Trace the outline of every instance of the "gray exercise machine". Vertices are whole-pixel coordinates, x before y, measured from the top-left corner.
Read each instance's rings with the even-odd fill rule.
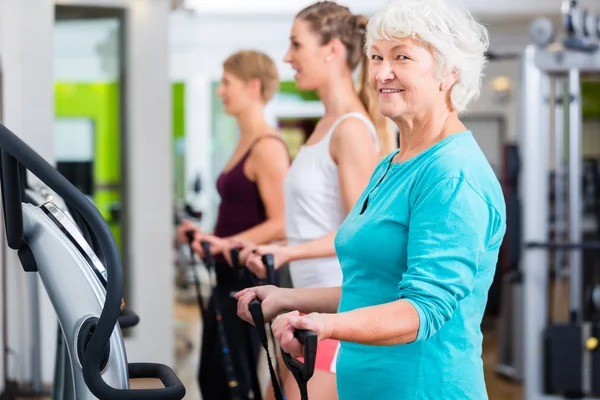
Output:
[[[522,55],[521,106],[519,147],[521,163],[520,183],[522,228],[520,267],[523,278],[523,312],[524,400],[600,399],[600,320],[598,316],[600,305],[593,296],[594,283],[583,280],[583,256],[586,251],[600,257],[600,242],[583,241],[582,135],[581,86],[582,75],[600,75],[600,51],[597,44],[600,36],[600,22],[598,18],[579,9],[575,1],[564,1],[563,6],[565,39],[556,43],[554,29],[548,20],[539,19],[532,22],[531,31],[534,45],[528,46]],[[553,308],[567,304],[565,316],[551,315],[549,305],[552,269],[554,273],[555,290],[561,289],[562,280],[568,280],[568,291],[555,293]],[[554,169],[554,183],[549,177]]]
[[[117,323],[124,306],[122,298],[123,276],[118,249],[107,224],[92,203],[49,164],[4,126],[0,124],[0,176],[4,221],[8,246],[17,252],[23,268],[28,273],[38,273],[57,315],[69,365],[70,378],[60,398],[68,400],[116,399],[183,399],[186,389],[171,369],[163,364],[128,363],[121,330]],[[102,263],[72,219],[51,201],[38,206],[24,202],[24,179],[27,169],[69,204],[73,216],[82,220],[104,258]],[[129,380],[137,378],[158,378],[166,388],[131,390]]]
[[[71,213],[72,208],[59,196],[48,187],[40,183],[32,184],[26,182],[23,202],[39,207],[49,202],[56,206],[80,233],[96,257],[96,261],[103,264],[102,252],[93,239],[92,235],[83,220],[74,216],[78,215],[75,210]],[[32,378],[32,392],[25,395],[48,396],[43,387],[41,376],[41,331],[40,327],[38,278],[36,274],[30,274],[30,295],[32,296],[31,321],[32,342],[31,353],[32,366],[31,370]],[[67,398],[67,391],[73,386],[71,366],[67,347],[64,341],[59,324],[56,345],[54,378],[51,396],[53,400],[59,400]],[[139,324],[139,318],[136,313],[125,307],[119,317],[118,322],[121,329],[131,328]],[[19,397],[24,397],[23,393],[19,390]]]

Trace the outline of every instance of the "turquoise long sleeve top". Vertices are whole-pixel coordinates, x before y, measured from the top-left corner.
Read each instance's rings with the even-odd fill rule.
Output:
[[[339,312],[404,300],[410,302],[416,310],[420,320],[417,339],[413,343],[388,346],[378,346],[341,342],[336,368],[339,400],[487,400],[482,359],[482,335],[480,327],[506,227],[505,202],[499,181],[470,131],[465,131],[449,136],[403,164],[393,162],[394,152],[382,160],[375,170],[366,189],[338,231],[335,242],[343,273]]]

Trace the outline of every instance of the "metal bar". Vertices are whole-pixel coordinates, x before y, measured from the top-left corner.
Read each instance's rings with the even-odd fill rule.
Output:
[[[569,191],[569,242],[578,244],[582,239],[581,221],[582,217],[582,189],[581,185],[582,159],[581,139],[582,133],[580,74],[578,69],[573,68],[569,72],[569,93],[572,99],[569,106],[569,179],[568,183]],[[569,308],[574,322],[581,323],[582,319],[581,299],[582,285],[582,252],[573,250],[569,255]]]
[[[584,393],[590,393],[592,389],[592,383],[591,379],[592,375],[592,364],[591,353],[588,351],[582,351],[582,363],[581,367],[582,369],[582,388]],[[590,337],[592,332],[592,328],[591,323],[583,323],[581,328],[581,339],[583,344]]]
[[[565,95],[565,83],[563,79],[557,78],[555,87],[554,128],[554,205],[554,216],[555,240],[561,241],[565,239],[566,229],[564,174],[565,174],[563,161],[564,155],[564,123],[565,105],[568,100]],[[556,320],[560,312],[560,307],[555,306],[560,303],[563,296],[562,292],[564,276],[564,270],[566,262],[566,254],[562,251],[558,251],[555,255],[555,277],[556,277],[554,297],[555,310],[554,315]]]
[[[549,154],[547,133],[549,132],[549,112],[547,104],[549,89],[549,79],[536,67],[536,50],[534,46],[528,46],[524,52],[522,60],[522,83],[521,88],[522,104],[520,120],[520,141],[522,163],[520,181],[520,201],[522,209],[522,238],[525,243],[547,241],[548,225],[548,159]],[[520,263],[523,272],[524,286],[524,314],[521,322],[524,327],[524,399],[529,400],[539,400],[543,392],[543,374],[542,335],[547,319],[548,261],[547,251],[537,249],[529,249],[523,248]]]
[[[593,250],[600,251],[600,241],[588,241],[586,242],[573,243],[563,242],[529,242],[525,243],[525,248],[532,248],[554,250],[575,250],[579,251],[584,250]]]
[[[29,275],[29,280],[31,303],[31,375],[32,389],[34,393],[40,393],[42,389],[41,364],[41,334],[40,321],[39,302],[38,277],[38,273]]]
[[[600,52],[588,53],[580,52],[572,50],[548,51],[539,50],[535,56],[535,62],[538,68],[543,72],[549,74],[568,74],[571,69],[576,69],[583,73],[596,73],[600,72]]]

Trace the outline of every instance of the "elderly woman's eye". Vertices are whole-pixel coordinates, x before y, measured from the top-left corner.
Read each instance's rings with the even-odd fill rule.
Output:
[[[399,55],[395,58],[398,60],[407,60],[408,58],[407,56],[403,55]]]
[[[371,58],[371,60],[378,60],[378,61],[382,60],[382,57],[377,55],[372,55]]]

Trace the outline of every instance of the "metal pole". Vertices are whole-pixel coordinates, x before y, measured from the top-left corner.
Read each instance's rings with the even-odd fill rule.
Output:
[[[564,161],[564,118],[568,97],[565,97],[565,81],[561,78],[557,78],[555,88],[555,104],[554,149],[554,165],[555,169],[554,190],[555,194],[554,203],[554,216],[555,236],[557,241],[564,241],[567,229],[566,222],[564,176],[565,178]],[[554,313],[555,319],[559,319],[561,307],[558,306],[563,296],[562,293],[566,255],[563,250],[556,250],[555,267],[556,275],[555,280]]]
[[[523,55],[521,91],[522,105],[520,120],[520,142],[521,154],[520,199],[522,210],[522,238],[524,242],[546,242],[548,230],[548,207],[549,111],[547,103],[549,90],[549,78],[535,66],[536,48],[528,45]],[[548,256],[544,249],[528,249],[524,247],[521,252],[520,266],[523,272],[524,284],[524,312],[522,322],[524,329],[524,400],[539,400],[543,392],[543,352],[542,334],[546,324],[547,312],[548,266]]]
[[[32,306],[31,311],[31,375],[33,393],[41,393],[42,389],[41,367],[41,349],[40,345],[41,341],[41,337],[39,303],[38,277],[37,273],[31,273],[29,277],[29,281]]]
[[[581,97],[580,84],[580,74],[578,69],[569,69],[569,92],[571,99],[569,110],[569,224],[569,239],[571,243],[580,243],[582,239],[581,221],[582,217],[582,189],[581,185],[582,157],[581,141],[582,131]],[[582,289],[582,254],[580,250],[572,250],[569,256],[569,297],[570,321],[578,323],[582,323],[581,295]]]

